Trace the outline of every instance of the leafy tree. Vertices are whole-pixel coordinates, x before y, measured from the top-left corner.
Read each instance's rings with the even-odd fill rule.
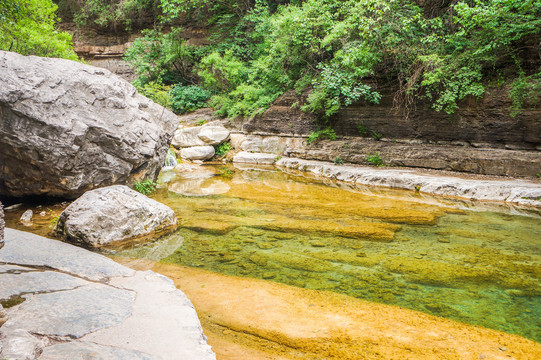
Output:
[[[135,43],[128,57],[137,67],[141,82],[157,81],[166,84],[197,85],[214,93],[210,101],[220,114],[230,116],[252,116],[261,112],[286,90],[309,90],[308,102],[301,109],[321,115],[321,119],[328,119],[342,108],[360,100],[378,103],[381,97],[377,84],[390,84],[398,90],[394,95],[395,106],[408,111],[414,101],[425,99],[437,110],[451,114],[457,110],[461,101],[469,96],[480,96],[495,83],[512,83],[513,107],[516,111],[541,95],[541,70],[539,59],[528,59],[528,52],[536,54],[540,42],[541,22],[541,0],[447,0],[441,1],[361,0],[247,1],[225,0],[160,0],[164,23],[171,25],[187,19],[211,29],[211,45],[201,48],[189,48],[180,37],[180,29],[173,27],[171,32],[149,31],[143,40]]]
[[[59,57],[74,60],[78,59],[73,50],[72,38],[68,33],[59,31],[54,27],[57,20],[56,14],[57,6],[50,0],[0,0],[0,49],[17,52],[26,55],[34,55],[52,57]]]
[[[152,25],[158,18],[161,13],[159,8],[160,0],[59,0],[58,2],[63,14],[67,15],[75,21],[79,26],[92,28],[103,31],[114,32],[131,31],[129,30],[140,29]]]

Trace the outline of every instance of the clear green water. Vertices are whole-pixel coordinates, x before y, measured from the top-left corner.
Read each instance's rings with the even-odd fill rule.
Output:
[[[179,230],[150,244],[127,250],[119,251],[119,255],[176,263],[228,274],[269,280],[312,289],[333,291],[372,301],[396,305],[472,324],[479,325],[521,335],[541,342],[541,217],[533,211],[529,216],[515,215],[503,210],[491,211],[475,208],[463,210],[466,204],[416,195],[412,192],[362,188],[311,180],[275,171],[243,171],[231,168],[205,167],[207,173],[196,172],[183,174],[167,173],[161,175],[162,186],[153,197],[175,209],[181,226]]]

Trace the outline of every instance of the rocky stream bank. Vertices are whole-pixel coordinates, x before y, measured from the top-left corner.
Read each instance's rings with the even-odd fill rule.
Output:
[[[541,167],[538,139],[532,135],[538,121],[528,116],[520,130],[530,134],[521,147],[517,136],[489,145],[472,140],[456,143],[446,140],[368,139],[344,133],[338,141],[323,141],[308,147],[305,140],[315,125],[288,104],[287,94],[260,117],[234,124],[215,119],[205,110],[180,118],[138,94],[134,87],[106,70],[63,60],[28,57],[0,51],[0,114],[3,122],[0,131],[0,195],[12,197],[43,195],[74,199],[113,184],[129,184],[146,179],[156,179],[172,142],[182,159],[201,161],[214,157],[217,146],[227,141],[234,150],[225,157],[238,164],[278,165],[284,172],[301,172],[362,185],[376,185],[472,200],[496,201],[537,208],[541,203],[541,184],[534,177]],[[96,353],[107,359],[215,359],[189,299],[167,279],[152,272],[134,271],[81,248],[8,228],[3,242],[0,235],[0,296],[4,308],[0,320],[0,357],[11,359],[82,359]],[[438,358],[450,359],[505,358],[525,359],[541,357],[539,344],[519,337],[436,318],[403,309],[359,301],[345,297],[296,289],[261,281],[225,277],[183,268],[185,281],[179,280],[178,269],[157,265],[153,269],[171,277],[194,298],[201,321],[214,339],[220,358],[238,358],[245,350],[255,359],[289,359],[325,356],[338,359],[397,357],[407,359]],[[98,206],[103,194],[80,208],[99,208],[98,214],[82,218],[110,234],[117,229],[113,241],[132,237],[130,231],[149,224],[106,224],[118,214],[107,208],[109,200]],[[449,177],[396,168],[361,167],[369,156],[377,154],[389,165],[464,171],[477,174],[526,176],[530,180],[494,179]],[[68,240],[81,243],[80,231],[68,228],[68,211],[58,227]],[[167,209],[163,211],[169,222],[156,228],[177,226]],[[337,158],[354,166],[338,165]]]

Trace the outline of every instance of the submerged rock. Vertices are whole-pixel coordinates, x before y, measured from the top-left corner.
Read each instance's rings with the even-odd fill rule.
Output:
[[[95,247],[112,243],[145,236],[157,231],[164,230],[175,226],[177,221],[174,211],[168,207],[137,192],[125,186],[116,185],[87,192],[65,209],[60,216],[54,232],[67,241],[86,244]]]
[[[20,222],[25,226],[31,226],[33,223],[32,219],[33,217],[33,211],[29,209],[30,210],[27,210],[22,214],[20,218]]]
[[[89,190],[114,184],[124,184],[147,178],[155,179],[162,166],[172,137],[178,123],[177,118],[174,114],[139,94],[132,85],[107,70],[67,60],[21,55],[0,50],[0,160],[3,169],[0,175],[0,194],[17,197],[28,195],[44,195],[75,198]]]

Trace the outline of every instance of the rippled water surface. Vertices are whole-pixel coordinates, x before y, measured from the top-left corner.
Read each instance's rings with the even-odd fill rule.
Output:
[[[473,205],[469,203],[439,199],[411,192],[358,187],[286,174],[274,168],[249,170],[220,166],[206,166],[180,173],[172,171],[162,173],[160,177],[161,186],[153,197],[174,209],[179,219],[179,230],[152,243],[127,250],[118,251],[118,255],[176,263],[232,275],[260,278],[306,288],[333,291],[368,300],[390,304],[521,335],[541,342],[541,218],[538,212]],[[42,209],[53,216],[58,209]],[[43,222],[52,221],[45,215]]]

